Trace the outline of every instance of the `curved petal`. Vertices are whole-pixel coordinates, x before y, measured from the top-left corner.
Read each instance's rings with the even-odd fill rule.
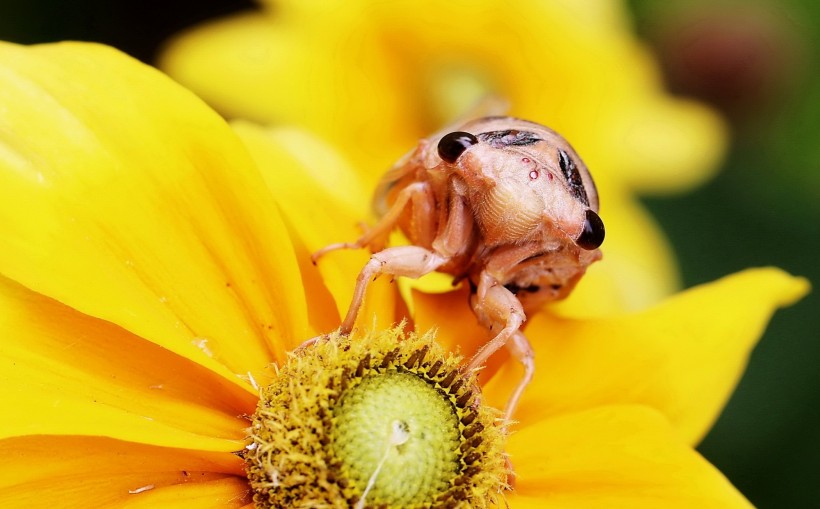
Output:
[[[195,500],[199,500],[199,505],[176,505],[172,507],[217,507],[203,499],[207,497],[219,497],[229,507],[238,507],[247,502],[247,483],[244,478],[242,460],[233,454],[214,453],[148,446],[98,437],[47,436],[42,435],[0,440],[0,506],[40,508],[63,507],[124,507],[127,503],[150,499],[167,504],[166,487],[173,493],[179,493],[177,486],[185,486],[184,491]],[[157,498],[149,494],[153,489],[159,492]]]
[[[695,184],[713,172],[725,146],[726,131],[713,111],[664,94],[658,67],[632,34],[627,13],[620,2],[533,1],[523,0],[504,3],[461,0],[446,3],[408,0],[381,4],[359,0],[336,5],[312,2],[276,2],[269,14],[245,14],[213,22],[179,36],[167,49],[161,67],[229,114],[262,121],[296,123],[316,131],[341,146],[366,173],[378,172],[414,143],[462,113],[477,98],[489,92],[510,99],[514,114],[550,124],[573,141],[603,181],[611,180],[641,189],[668,190]]]
[[[533,508],[584,509],[607,507],[690,509],[694,507],[706,509],[747,509],[753,507],[729,482],[724,476],[688,446],[683,444],[663,416],[648,407],[634,406],[607,406],[553,418],[522,423],[522,429],[510,436],[507,448],[516,472],[515,491],[506,499],[511,509]]]
[[[566,300],[552,304],[551,309],[562,315],[575,318],[598,317],[631,311],[641,310],[659,302],[665,297],[675,292],[680,286],[679,277],[674,254],[664,239],[661,229],[644,207],[626,193],[622,191],[608,194],[600,212],[606,228],[606,237],[601,249],[604,259],[590,266],[578,285]]]
[[[324,4],[319,16],[311,19],[291,10],[273,18],[260,13],[244,13],[206,24],[202,28],[191,30],[176,38],[162,55],[160,67],[227,115],[262,122],[305,127],[342,148],[363,175],[369,175],[368,188],[409,147],[406,127],[398,119],[408,119],[413,109],[396,91],[400,85],[391,65],[384,65],[392,57],[365,25],[369,18],[360,16],[363,7],[346,4]]]
[[[620,135],[603,138],[601,150],[594,150],[593,154],[606,154],[606,160],[594,157],[588,163],[605,168],[601,177],[612,180],[616,174],[622,185],[636,192],[657,193],[681,192],[695,187],[710,179],[718,169],[727,145],[728,130],[723,120],[703,104],[681,98],[671,99],[662,95],[656,90],[650,90],[630,103],[620,102],[621,113],[610,116],[611,130]]]
[[[241,449],[248,421],[241,417],[255,411],[256,397],[242,388],[185,358],[142,339],[113,324],[82,314],[58,302],[30,291],[4,278],[0,277],[0,395],[4,405],[4,418],[0,420],[0,437],[28,435],[79,435],[104,436],[141,443],[200,450],[235,451]]]
[[[465,357],[471,356],[489,339],[487,331],[479,324],[469,305],[469,289],[465,286],[457,290],[445,293],[425,293],[417,291],[412,292],[414,311],[414,319],[416,330],[420,333],[424,333],[429,330],[436,329],[436,341],[452,351],[460,350]]]
[[[686,291],[645,312],[619,317],[582,321],[562,319],[544,312],[533,317],[524,331],[536,350],[536,377],[524,393],[515,418],[522,420],[532,420],[607,404],[643,404],[655,408],[665,415],[686,443],[696,444],[715,420],[743,371],[750,351],[762,334],[771,315],[777,308],[792,304],[807,292],[808,284],[804,279],[792,277],[777,269],[765,268],[748,270]],[[500,404],[504,402],[519,379],[518,366],[509,361],[485,388],[488,400]]]
[[[208,508],[221,509],[237,508],[254,509],[254,504],[248,502],[252,500],[248,483],[246,479],[238,477],[230,477],[215,480],[199,482],[194,484],[176,484],[152,489],[126,499],[119,507],[130,509],[142,508],[155,509],[204,509]]]
[[[361,225],[373,216],[370,211],[371,194],[362,183],[360,175],[326,144],[300,130],[289,128],[265,128],[246,122],[234,122],[233,127],[250,151],[294,236],[299,238],[311,253],[333,243],[352,241],[361,235]],[[325,308],[324,332],[336,328],[350,303],[356,282],[356,276],[369,259],[370,253],[363,249],[344,249],[329,253],[319,260],[316,267],[305,265],[303,274],[316,273],[333,296],[338,314],[328,313]],[[371,285],[359,321],[368,327],[376,320],[375,326],[390,327],[396,320],[395,313],[396,299],[395,290],[383,280]]]
[[[289,119],[270,106],[272,101],[266,99],[272,94],[285,95],[297,93],[290,78],[304,59],[309,56],[299,35],[283,28],[281,24],[257,12],[246,12],[215,21],[208,22],[192,31],[186,31],[172,41],[160,57],[160,67],[188,89],[195,82],[197,94],[219,111],[229,117],[237,117],[260,122],[275,120],[287,123]],[[206,63],[211,54],[210,66]],[[282,48],[292,48],[288,52]]]
[[[308,337],[305,298],[287,231],[252,161],[227,124],[194,96],[154,70],[111,49],[97,45],[66,43],[29,47],[0,45],[0,103],[0,273],[90,315],[105,319],[227,376],[284,359],[285,351]]]
[[[464,86],[450,76],[470,78],[486,91],[510,99],[512,114],[548,124],[573,142],[605,191],[610,183],[645,190],[669,190],[698,183],[715,171],[726,144],[726,130],[717,115],[708,108],[665,95],[658,66],[632,35],[626,10],[620,2],[529,1],[525,0],[504,3],[463,0],[442,3],[407,1],[365,9],[372,30],[380,34],[376,39],[389,48],[394,64],[393,72],[403,87],[397,91],[417,107],[410,118],[428,115],[408,126],[426,127],[430,131],[447,122],[471,103],[461,104],[461,110],[452,111],[455,94],[443,95],[448,98],[442,106],[435,99],[441,87]]]

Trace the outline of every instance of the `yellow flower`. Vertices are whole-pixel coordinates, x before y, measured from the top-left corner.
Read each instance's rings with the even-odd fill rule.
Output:
[[[0,456],[0,505],[19,507],[250,507],[249,484],[238,452],[245,447],[249,421],[259,397],[253,381],[266,383],[269,363],[284,364],[288,352],[309,337],[337,326],[365,252],[339,252],[314,269],[306,253],[342,235],[353,235],[365,198],[357,177],[328,149],[300,132],[237,125],[235,132],[195,97],[159,73],[103,46],[68,43],[30,47],[0,44],[0,354]],[[774,269],[758,268],[683,293],[648,311],[605,319],[574,321],[543,312],[533,317],[526,331],[538,350],[538,372],[517,413],[517,429],[506,446],[517,474],[515,488],[505,496],[510,507],[749,507],[748,502],[692,448],[717,415],[741,371],[747,355],[774,309],[795,302],[807,289],[807,283]],[[420,331],[438,325],[443,346],[470,354],[481,340],[462,294],[416,295],[414,323]],[[404,317],[392,286],[375,284],[358,328],[378,330]],[[497,403],[508,395],[516,366],[498,357],[483,374],[486,398]]]
[[[268,10],[243,14],[207,24],[175,39],[160,63],[168,73],[226,115],[271,124],[293,124],[309,128],[337,145],[365,176],[366,189],[373,189],[377,178],[418,141],[462,114],[489,92],[510,102],[510,113],[554,127],[574,145],[591,170],[601,191],[602,215],[608,231],[604,251],[607,263],[594,266],[572,297],[561,306],[568,314],[588,316],[643,308],[678,288],[678,276],[673,256],[656,224],[634,198],[634,192],[679,190],[699,183],[710,175],[723,152],[725,135],[722,123],[713,112],[694,102],[673,98],[662,90],[660,73],[647,51],[634,39],[622,2],[565,0],[504,2],[467,0],[374,2],[367,0],[336,2],[273,0]]]

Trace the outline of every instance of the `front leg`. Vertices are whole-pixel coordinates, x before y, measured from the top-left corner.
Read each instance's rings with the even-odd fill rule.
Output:
[[[387,212],[377,223],[354,242],[344,242],[331,244],[315,252],[311,257],[314,264],[324,255],[331,251],[339,249],[360,248],[367,246],[372,248],[375,243],[380,246],[384,243],[379,239],[385,239],[394,228],[409,204],[412,208],[413,219],[412,223],[418,231],[413,234],[424,237],[431,238],[433,225],[430,220],[433,216],[433,212],[435,208],[435,199],[428,183],[424,182],[416,182],[405,187],[398,193],[396,200]]]
[[[383,274],[417,278],[432,272],[447,262],[450,259],[424,248],[416,246],[397,246],[385,249],[372,255],[370,259],[358,276],[352,301],[345,318],[340,328],[341,334],[349,334],[352,330],[359,310],[362,304],[367,287],[372,280]]]
[[[524,373],[518,384],[509,398],[505,408],[505,421],[510,422],[525,388],[529,385],[534,375],[535,368],[534,361],[534,350],[524,334],[519,330],[514,333],[511,339],[506,345],[512,356],[518,360],[524,367]]]
[[[506,405],[505,416],[507,420],[511,419],[524,388],[528,385],[534,373],[533,350],[523,333],[519,330],[526,318],[522,307],[516,296],[485,271],[480,276],[476,293],[471,297],[471,305],[480,323],[492,331],[498,330],[497,334],[477,351],[469,363],[466,369],[475,369],[484,365],[491,355],[503,346],[507,346],[515,357],[524,365],[525,373]]]

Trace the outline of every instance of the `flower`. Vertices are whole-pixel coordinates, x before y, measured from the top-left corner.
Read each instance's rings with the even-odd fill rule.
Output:
[[[496,424],[498,411],[481,404],[474,373],[461,371],[462,359],[452,354],[446,355],[431,335],[405,334],[400,328],[357,337],[334,334],[313,345],[311,350],[292,357],[273,383],[260,391],[260,401],[250,427],[251,441],[245,451],[247,473],[257,508],[333,506],[420,507],[486,507],[496,504],[508,487],[504,452],[504,427]]]
[[[511,114],[546,124],[567,137],[590,168],[601,192],[602,215],[608,231],[604,252],[607,263],[592,267],[573,295],[559,307],[574,316],[595,316],[644,308],[679,288],[677,267],[659,228],[635,198],[635,192],[667,192],[691,187],[711,176],[726,144],[723,123],[714,113],[698,103],[668,96],[662,89],[660,72],[645,48],[633,38],[622,2],[558,0],[501,2],[462,0],[448,2],[416,1],[376,2],[365,0],[330,2],[284,0],[263,3],[266,9],[207,23],[175,38],[161,59],[161,67],[226,115],[276,125],[281,123],[307,127],[334,143],[365,177],[366,189],[373,189],[379,176],[422,138],[451,122],[489,92],[510,102]]]
[[[29,47],[0,43],[0,285],[0,400],[5,418],[0,421],[0,505],[38,507],[68,506],[239,507],[251,504],[243,462],[235,453],[247,445],[248,421],[260,398],[254,384],[276,379],[265,366],[285,363],[289,352],[306,338],[335,328],[366,253],[340,251],[314,269],[307,254],[338,234],[356,235],[353,221],[364,205],[357,177],[330,150],[302,132],[237,124],[234,131],[194,96],[158,72],[103,46],[66,43]],[[520,406],[517,427],[506,446],[516,470],[516,488],[506,496],[509,506],[749,507],[742,495],[691,448],[714,420],[740,373],[746,356],[774,310],[798,300],[808,284],[774,269],[756,269],[685,292],[652,309],[635,314],[590,320],[563,319],[545,310],[532,318],[527,330],[538,351],[538,371]],[[471,354],[483,338],[459,292],[432,295],[416,293],[414,321],[419,331],[437,325],[441,344]],[[404,316],[404,307],[387,281],[373,287],[358,329],[380,331]],[[497,402],[508,395],[516,367],[497,356],[482,374],[486,399]]]

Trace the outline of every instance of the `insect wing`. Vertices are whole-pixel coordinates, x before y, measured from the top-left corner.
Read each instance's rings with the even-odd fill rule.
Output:
[[[382,216],[389,210],[389,195],[395,188],[399,181],[412,172],[414,168],[408,163],[417,149],[413,149],[405,154],[393,167],[384,174],[378,183],[374,192],[372,202],[372,208],[378,218]]]

